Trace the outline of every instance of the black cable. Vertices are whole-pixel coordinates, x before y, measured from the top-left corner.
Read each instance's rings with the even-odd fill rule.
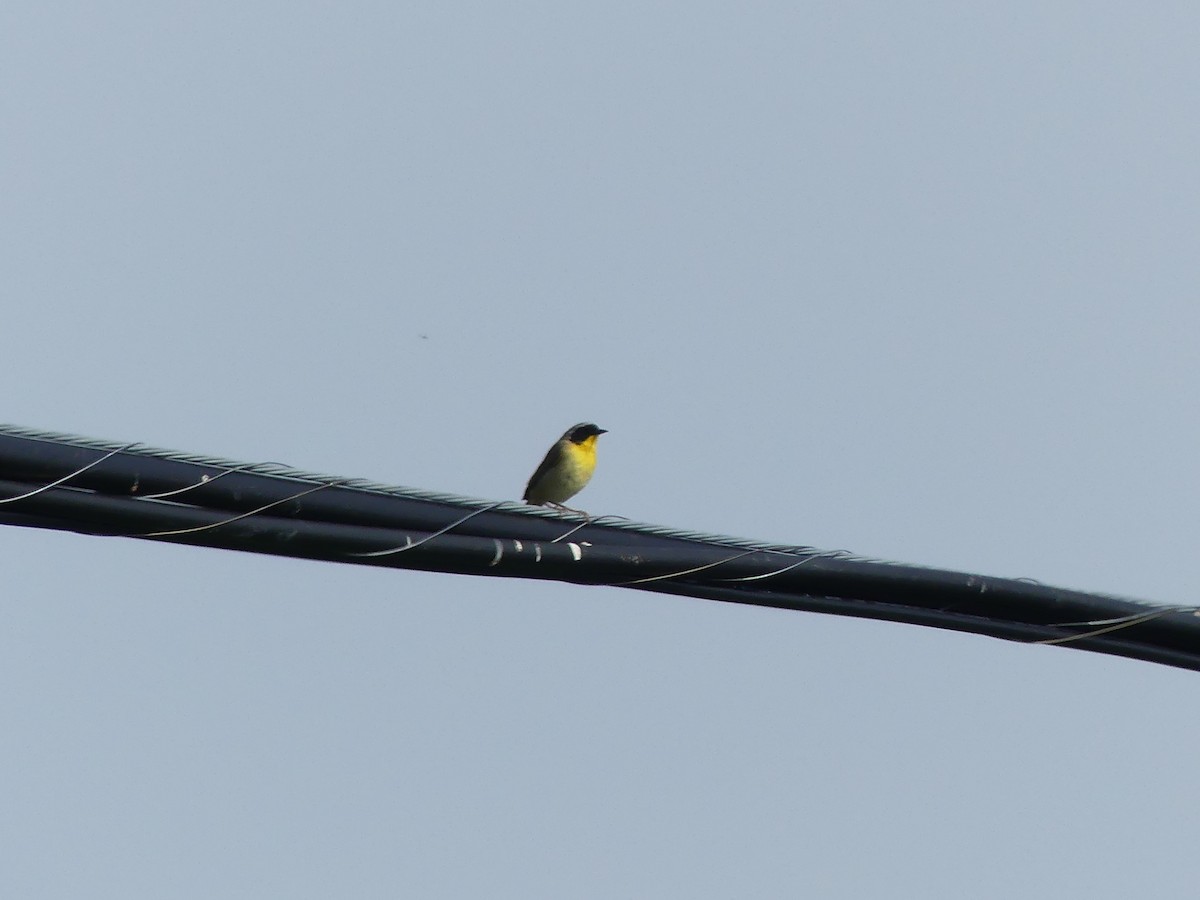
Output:
[[[1044,642],[1200,670],[1200,618],[1191,610],[1057,588],[1022,580],[996,578],[856,558],[846,553],[776,545],[608,520],[583,521],[514,503],[497,503],[300,472],[275,464],[245,464],[0,425],[0,524],[126,537],[355,564],[615,586],[729,602],[904,622],[1028,642]]]

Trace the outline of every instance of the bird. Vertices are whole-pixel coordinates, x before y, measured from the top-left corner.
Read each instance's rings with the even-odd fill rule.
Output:
[[[588,516],[585,512],[562,505],[582,490],[592,477],[596,463],[596,442],[599,435],[608,432],[592,423],[584,422],[570,427],[552,446],[530,479],[522,498],[531,505],[546,505],[561,510]]]

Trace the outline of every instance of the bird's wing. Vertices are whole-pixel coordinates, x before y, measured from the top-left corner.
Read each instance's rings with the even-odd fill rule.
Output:
[[[563,450],[560,442],[556,442],[547,453],[545,457],[529,480],[523,498],[527,501],[532,490],[537,483],[562,460]]]

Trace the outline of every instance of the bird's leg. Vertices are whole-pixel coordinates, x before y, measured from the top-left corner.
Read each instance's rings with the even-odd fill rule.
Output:
[[[559,503],[549,502],[545,504],[562,512],[571,513],[582,516],[589,524],[591,521],[591,516],[585,511],[569,507]]]

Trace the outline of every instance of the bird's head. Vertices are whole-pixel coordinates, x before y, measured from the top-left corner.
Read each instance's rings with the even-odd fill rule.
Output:
[[[598,435],[606,433],[606,429],[602,429],[592,423],[580,423],[573,426],[564,433],[563,438],[577,444],[583,444],[586,442],[593,442]]]

